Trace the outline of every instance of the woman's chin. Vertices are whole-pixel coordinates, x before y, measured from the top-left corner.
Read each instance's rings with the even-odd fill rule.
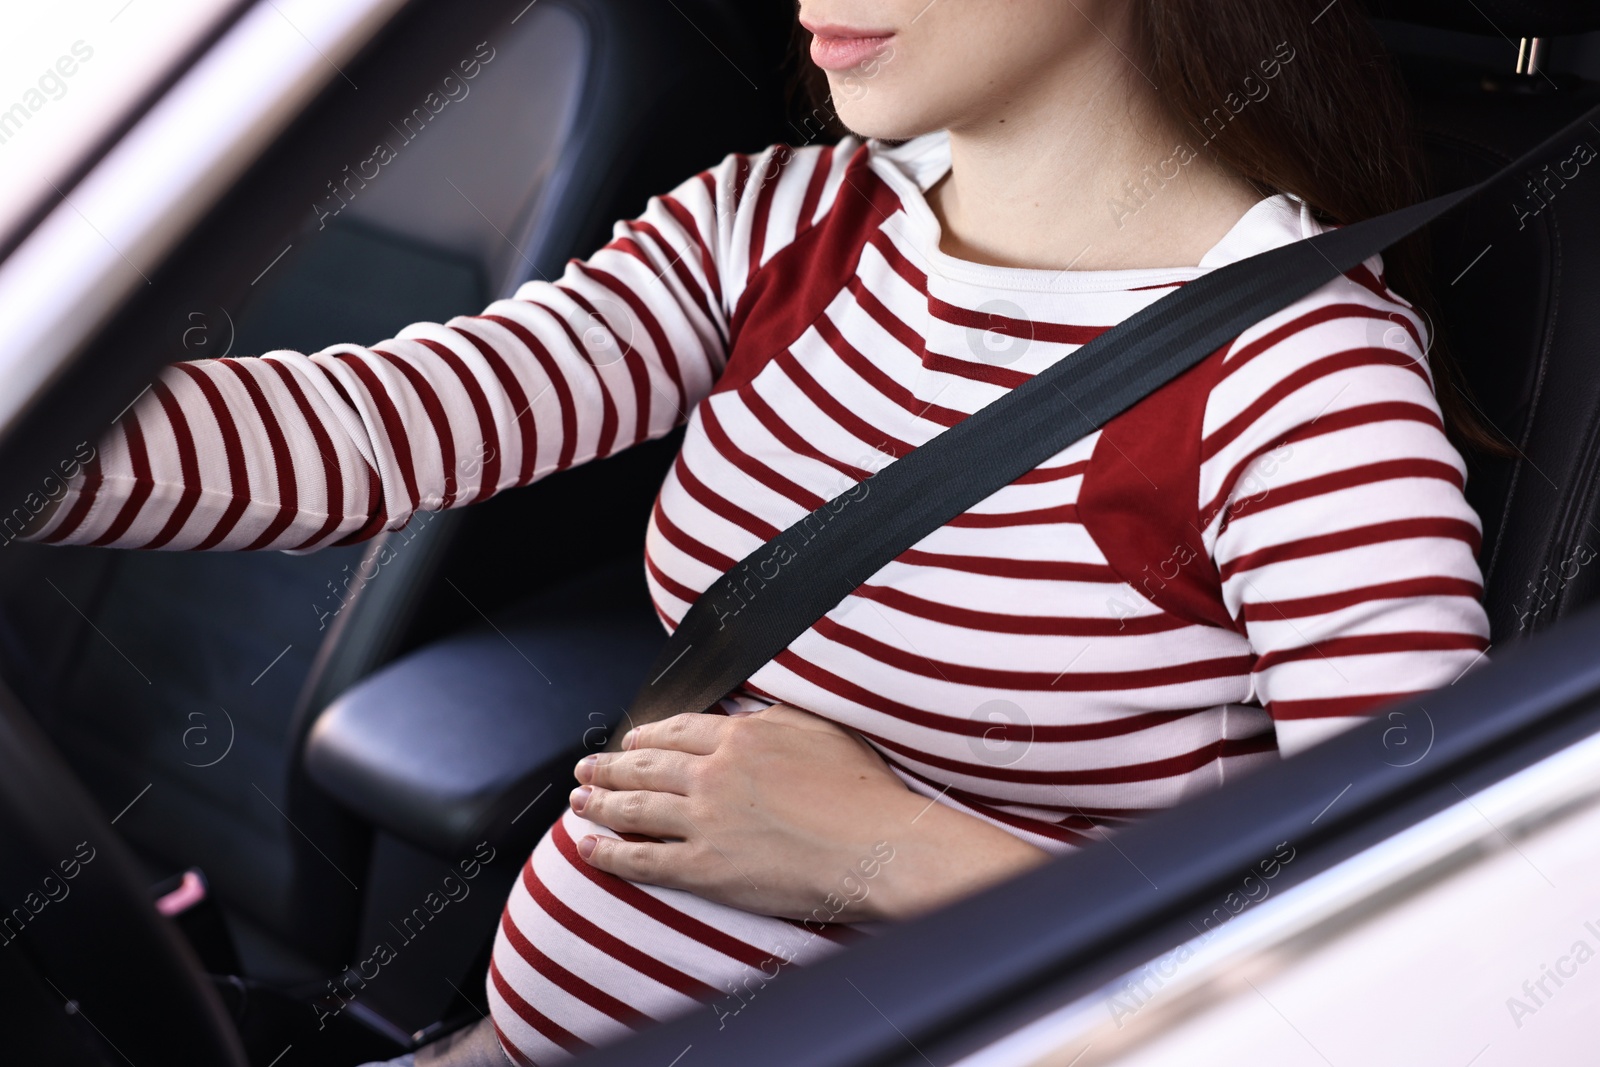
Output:
[[[836,104],[838,118],[845,128],[858,137],[897,141],[907,140],[940,128],[942,124],[922,115],[909,115],[896,109],[866,106],[866,101]]]

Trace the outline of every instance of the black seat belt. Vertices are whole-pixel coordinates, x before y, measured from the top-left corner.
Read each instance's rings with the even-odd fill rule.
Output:
[[[1226,264],[1182,285],[1020,385],[824,504],[740,561],[699,596],[665,644],[628,711],[625,728],[684,712],[703,712],[767,663],[872,575],[922,538],[1098,428],[1261,321],[1496,184],[1528,168],[1554,148],[1571,149],[1575,138],[1600,130],[1598,106],[1479,184]]]

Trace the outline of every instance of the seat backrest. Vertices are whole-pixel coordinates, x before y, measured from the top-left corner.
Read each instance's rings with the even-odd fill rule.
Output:
[[[455,196],[446,180],[461,161],[483,151],[464,131],[460,145],[437,145],[376,197],[351,201],[354,225],[402,232],[432,246],[443,246],[480,265],[491,297],[509,295],[530,278],[558,279],[566,261],[603,246],[615,221],[639,213],[648,196],[666,191],[735,150],[753,150],[784,137],[782,94],[749,79],[771,79],[771,26],[726,0],[683,0],[672,6],[652,0],[545,0],[520,18],[521,36],[496,45],[512,48],[521,39],[530,53],[560,52],[548,61],[533,54],[496,61],[515,64],[529,109],[544,111],[548,124],[535,129],[522,115],[511,125],[527,135],[515,151],[529,158],[492,181],[488,196],[428,222],[428,233],[413,233],[408,217],[415,195]],[[287,797],[290,814],[338,823],[330,801],[305,773],[301,753],[316,716],[343,691],[430,631],[442,566],[462,552],[463,534],[506,519],[506,497],[477,507],[419,516],[406,531],[383,535],[369,543],[361,571],[384,575],[344,602],[302,687],[290,727],[291,765]],[[624,455],[598,468],[562,474],[565,496],[604,498],[609,508],[636,497],[645,509],[664,472]],[[301,847],[294,886],[304,912],[316,907],[319,859]],[[605,508],[564,506],[543,486],[507,497],[540,496],[544,514],[579,515],[604,523]],[[571,562],[530,561],[524,549],[520,566],[543,567],[552,582],[568,574]],[[493,118],[467,124],[469,130],[499,130]],[[470,620],[493,605],[472,603]],[[629,527],[637,541],[643,521]]]
[[[1468,496],[1484,522],[1482,563],[1493,639],[1497,644],[1529,636],[1592,600],[1600,588],[1600,367],[1600,136],[1598,130],[1509,189],[1487,193],[1431,228],[1433,292],[1442,320],[1436,324],[1485,421],[1513,441],[1518,455],[1507,459],[1469,457]],[[1401,55],[1401,66],[1410,81],[1433,190],[1440,193],[1482,179],[1600,102],[1600,84],[1551,70],[1517,74],[1510,43],[1502,70]],[[1374,5],[1379,14],[1426,25],[1475,32],[1499,39],[1508,34],[1535,38],[1600,30],[1600,7],[1585,0],[1507,0],[1467,5],[1441,0],[1392,0]]]
[[[761,44],[741,32],[743,21],[724,0],[694,0],[680,11],[648,0],[545,0],[522,19],[539,27],[524,34],[533,53],[556,48],[559,63],[541,62],[537,54],[503,60],[519,67],[523,97],[537,101],[559,134],[518,119],[528,136],[522,167],[508,169],[488,201],[477,196],[415,233],[412,207],[419,195],[455,197],[448,180],[463,158],[473,158],[472,130],[500,129],[495,120],[475,121],[456,136],[460,145],[435,145],[404,174],[349,208],[358,227],[374,226],[454,250],[481,265],[491,297],[509,295],[530,278],[558,279],[568,258],[589,254],[604,244],[615,221],[640,212],[648,195],[666,191],[733,150],[758,148],[782,136],[780,94],[759,92],[744,74],[768,68]],[[480,507],[418,516],[401,536],[379,536],[368,547],[367,559],[384,558],[384,581],[366,586],[342,608],[299,702],[302,729],[342,690],[392,657],[413,634],[438,569],[464,528],[479,525],[488,511],[506,510],[509,494]],[[604,465],[613,476],[629,465],[626,455]],[[656,488],[619,486],[612,477],[606,494]],[[593,471],[563,473],[562,480],[589,479]],[[711,42],[701,28],[724,38]],[[564,569],[549,567],[551,581]]]

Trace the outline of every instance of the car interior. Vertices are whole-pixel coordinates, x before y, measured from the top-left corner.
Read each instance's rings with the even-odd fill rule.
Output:
[[[370,541],[308,554],[119,552],[9,544],[0,563],[0,677],[18,709],[0,736],[0,778],[60,799],[47,817],[90,829],[122,881],[164,901],[198,876],[206,892],[168,910],[220,995],[224,1016],[162,995],[186,982],[157,919],[107,895],[102,915],[40,925],[30,957],[0,954],[0,997],[39,1011],[13,1035],[31,1063],[120,1063],[98,1038],[56,1010],[51,985],[115,988],[126,1018],[100,1021],[109,1032],[134,1034],[136,1018],[172,1021],[117,1045],[137,1062],[164,1062],[231,1026],[256,1065],[301,1042],[306,1063],[349,1064],[401,1052],[481,1017],[486,963],[502,902],[529,849],[565,804],[573,761],[604,746],[665,636],[646,593],[639,549],[647,513],[677,443],[675,434],[471,508],[428,514]],[[226,197],[6,443],[4,465],[25,467],[93,436],[167,361],[380,341],[408,324],[471,313],[601,246],[616,221],[728,153],[814,137],[806,107],[788,93],[791,5],[710,0],[544,0],[462,6],[417,0],[349,68],[360,93],[335,83]],[[1596,599],[1600,524],[1600,303],[1600,169],[1572,164],[1479,197],[1429,231],[1436,324],[1485,420],[1514,444],[1514,458],[1469,458],[1468,496],[1484,521],[1482,560],[1495,648],[1527,641]],[[1412,95],[1433,193],[1478,182],[1600,101],[1600,10],[1577,0],[1374,0],[1373,13]],[[418,105],[460,59],[480,62],[466,94],[434,114]],[[403,146],[374,178],[356,172],[381,138]],[[404,946],[374,979],[359,966],[383,942]],[[121,946],[118,974],[90,945]],[[61,794],[62,775],[85,792]]]

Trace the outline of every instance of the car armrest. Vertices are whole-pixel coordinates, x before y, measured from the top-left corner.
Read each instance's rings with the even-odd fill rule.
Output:
[[[574,785],[571,766],[586,751],[598,751],[633,696],[664,638],[635,564],[627,569],[611,568],[549,592],[498,619],[490,628],[462,633],[403,656],[347,690],[319,716],[309,735],[305,757],[310,778],[337,800],[378,827],[448,859],[468,851],[478,840],[513,841],[542,833]]]

